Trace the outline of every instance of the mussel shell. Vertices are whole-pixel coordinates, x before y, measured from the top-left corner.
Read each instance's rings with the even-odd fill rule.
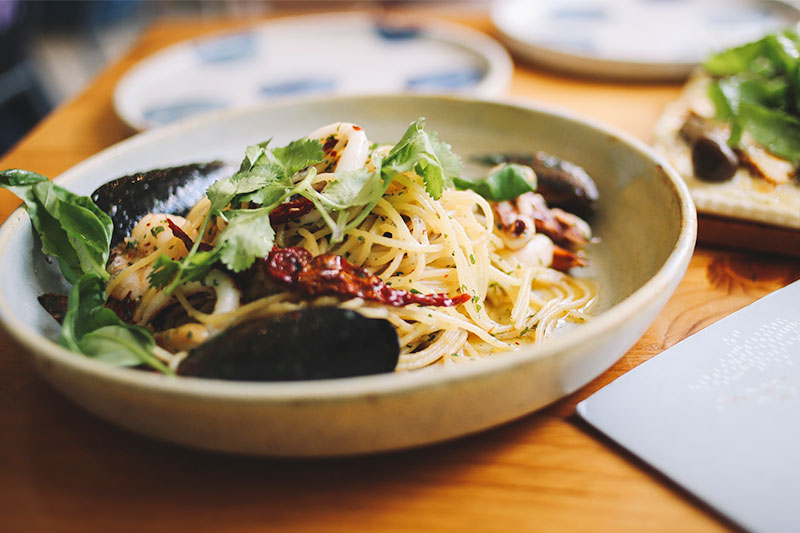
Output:
[[[53,293],[44,293],[37,298],[39,303],[59,324],[62,324],[68,309],[68,296],[66,295]]]
[[[178,375],[241,381],[287,381],[337,378],[391,372],[396,367],[399,356],[399,341],[394,327],[386,320],[368,318],[354,311],[333,307],[318,307],[299,310],[276,316],[251,320],[228,329],[191,351],[177,369]]]
[[[596,184],[589,174],[580,166],[547,153],[540,151],[535,153],[521,154],[489,154],[477,158],[478,162],[487,165],[494,165],[502,163],[514,163],[532,167],[537,177],[537,192],[543,196],[549,207],[557,207],[585,218],[589,218],[596,210],[599,194]]]
[[[206,163],[197,163],[174,167],[152,170],[121,177],[101,186],[92,193],[91,197],[98,206],[111,217],[114,225],[111,246],[116,245],[129,235],[138,221],[148,213],[164,213],[184,215],[204,196],[207,188],[219,179],[231,176],[237,169],[220,161]]]
[[[532,159],[531,166],[536,174],[538,182],[537,192],[543,196],[550,207],[557,207],[587,218],[595,212],[599,194],[595,182],[582,167],[543,152],[537,152]]]

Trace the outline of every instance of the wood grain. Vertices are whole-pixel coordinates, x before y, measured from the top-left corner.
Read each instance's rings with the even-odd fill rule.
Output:
[[[596,390],[670,346],[762,296],[800,277],[800,264],[785,258],[699,247],[684,279],[651,328],[617,364],[578,392],[538,412],[503,427],[436,446],[393,454],[340,460],[278,461],[217,455],[178,448],[133,435],[94,418],[68,402],[36,376],[26,355],[0,334],[0,529],[6,531],[232,531],[440,531],[669,531],[706,532],[732,530],[732,526],[658,474],[587,427],[574,416],[575,404]],[[54,176],[96,152],[132,134],[115,116],[110,102],[114,84],[127,69],[146,56],[181,39],[254,23],[240,20],[204,21],[164,20],[149,29],[129,54],[99,75],[80,96],[56,110],[0,161],[0,168],[21,167]],[[610,124],[646,141],[660,108],[678,93],[677,85],[626,85],[573,78],[519,64],[510,90],[513,96],[555,106]],[[485,16],[451,17],[490,33]],[[18,202],[3,191],[0,195],[0,217],[6,217]]]

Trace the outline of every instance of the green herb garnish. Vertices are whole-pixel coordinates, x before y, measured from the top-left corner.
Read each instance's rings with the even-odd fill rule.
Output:
[[[535,186],[529,182],[526,177],[524,167],[516,164],[508,164],[481,180],[467,180],[459,178],[454,178],[454,183],[457,188],[462,190],[469,189],[473,190],[488,200],[496,202],[511,200],[525,193],[535,191]]]
[[[703,66],[713,78],[708,94],[715,106],[717,118],[728,122],[731,126],[731,134],[728,144],[735,148],[739,146],[743,132],[750,134],[754,140],[772,154],[796,164],[800,163],[800,40],[794,31],[785,31],[781,33],[769,35],[757,41],[721,52],[710,57]]]

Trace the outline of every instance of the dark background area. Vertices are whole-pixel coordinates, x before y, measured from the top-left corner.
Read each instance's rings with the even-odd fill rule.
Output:
[[[7,151],[58,104],[72,96],[108,61],[114,58],[120,47],[127,48],[144,23],[164,7],[161,3],[135,0],[94,1],[40,0],[0,0],[0,155]]]

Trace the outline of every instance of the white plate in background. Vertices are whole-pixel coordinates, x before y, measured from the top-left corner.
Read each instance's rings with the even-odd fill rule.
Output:
[[[244,30],[217,34],[175,44],[145,59],[126,73],[114,89],[114,108],[119,117],[134,129],[143,130],[207,111],[246,106],[259,102],[289,97],[338,93],[392,93],[401,92],[454,93],[481,96],[499,96],[505,92],[511,80],[512,64],[509,55],[500,44],[478,31],[442,21],[389,17],[381,18],[363,13],[342,13],[301,16],[275,20]]]
[[[797,24],[800,19],[800,11],[787,3],[768,0],[501,0],[494,3],[491,10],[492,20],[505,43],[519,56],[547,67],[576,74],[600,77],[640,80],[657,79],[682,79],[711,52],[754,40],[767,33]]]

